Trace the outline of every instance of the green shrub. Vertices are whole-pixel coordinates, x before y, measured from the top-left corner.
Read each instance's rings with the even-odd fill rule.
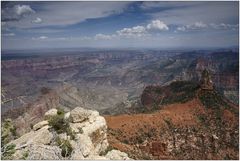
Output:
[[[17,138],[18,137],[17,134],[15,126],[14,127],[13,123],[11,119],[7,119],[3,121],[1,128],[1,146],[4,146],[5,145],[12,140]]]
[[[49,120],[49,125],[52,126],[53,129],[58,133],[63,133],[67,131],[65,130],[69,127],[68,122],[67,123],[64,119],[64,115],[54,115],[56,116],[52,116]]]
[[[67,157],[70,156],[73,150],[72,146],[69,141],[70,140],[59,139],[61,138],[57,137],[56,140],[57,145],[61,148],[62,152],[61,150],[61,154],[63,157]]]
[[[64,115],[65,113],[65,111],[61,108],[57,108],[57,114],[60,115]]]
[[[12,159],[12,155],[17,151],[15,149],[16,145],[14,144],[8,144],[10,145],[3,146],[1,149],[1,159],[4,160],[11,160]]]
[[[25,160],[28,158],[29,154],[28,150],[27,152],[26,150],[23,154],[22,158],[20,159]]]

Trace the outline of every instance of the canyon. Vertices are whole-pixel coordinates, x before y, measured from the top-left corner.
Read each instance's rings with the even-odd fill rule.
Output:
[[[107,129],[106,133],[110,147],[127,153],[130,158],[137,159],[216,159],[230,158],[235,160],[238,156],[237,149],[238,142],[233,142],[239,135],[237,130],[238,123],[239,83],[239,56],[237,51],[233,50],[149,50],[121,50],[77,51],[43,52],[39,51],[19,54],[9,53],[3,55],[1,66],[2,71],[1,90],[1,110],[2,122],[10,119],[16,131],[16,138],[32,131],[33,126],[43,120],[46,112],[52,109],[63,109],[66,113],[78,107],[82,107],[87,110],[98,111],[106,120]],[[208,71],[212,85],[210,89],[202,89],[200,83],[204,69]],[[190,149],[194,149],[190,156]],[[226,127],[221,130],[222,126]]]

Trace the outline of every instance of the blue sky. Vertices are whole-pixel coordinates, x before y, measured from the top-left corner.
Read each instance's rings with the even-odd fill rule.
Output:
[[[238,45],[238,33],[239,27],[238,16],[238,2],[143,2],[56,2],[29,2],[2,2],[1,19],[1,31],[2,49],[13,49],[58,48],[86,47],[117,48],[186,48],[229,47]]]

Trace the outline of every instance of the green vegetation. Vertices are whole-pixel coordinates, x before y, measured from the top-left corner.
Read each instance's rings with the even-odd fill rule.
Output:
[[[1,159],[4,160],[11,160],[12,159],[12,155],[17,151],[15,149],[16,145],[14,144],[8,144],[10,145],[6,145],[2,147],[1,148]]]
[[[56,140],[57,145],[61,148],[62,152],[61,150],[61,154],[63,157],[67,157],[70,156],[73,150],[72,146],[69,141],[70,140],[59,139],[61,138],[57,137]]]
[[[5,145],[12,140],[17,138],[18,137],[17,135],[15,125],[14,127],[13,123],[11,119],[7,119],[3,121],[1,128],[1,146],[4,146]]]
[[[28,160],[27,159],[29,155],[29,151],[25,151],[23,154],[22,158],[20,159],[24,160]]]
[[[196,92],[199,87],[199,85],[197,83],[189,81],[174,81],[176,82],[172,82],[168,87],[170,90],[170,92],[168,96],[163,99],[162,103],[165,104],[175,103],[177,102],[184,103],[188,101],[193,99],[195,96]]]
[[[225,100],[224,97],[219,94],[215,91],[212,91],[202,90],[199,95],[199,98],[203,105],[207,108],[215,110],[220,110],[220,108],[227,109],[234,113],[234,114],[238,115],[238,110],[236,108],[232,108]]]
[[[202,91],[202,92],[199,97],[203,105],[207,108],[217,109],[218,108],[221,106],[227,106],[227,105],[223,100],[223,98],[214,91]]]
[[[49,121],[49,125],[52,126],[52,127],[58,134],[63,133],[67,133],[67,135],[68,135],[72,138],[70,139],[75,139],[75,134],[71,129],[69,126],[69,124],[66,120],[65,122],[64,115],[64,111],[62,109],[58,109],[57,115],[51,117],[48,121]]]
[[[162,103],[160,104],[167,104],[176,103],[181,102],[179,103],[184,103],[192,99],[193,99],[196,94],[196,92],[199,87],[199,86],[197,83],[189,81],[174,81],[169,85],[165,87],[160,88],[156,88],[154,92],[159,95],[164,96],[160,102]],[[158,102],[160,101],[155,101]]]

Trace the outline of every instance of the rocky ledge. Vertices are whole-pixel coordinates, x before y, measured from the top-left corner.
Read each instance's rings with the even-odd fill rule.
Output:
[[[130,159],[127,154],[117,150],[110,149],[107,139],[107,126],[104,117],[100,116],[97,111],[87,110],[81,107],[77,107],[69,112],[65,113],[56,109],[52,109],[45,113],[45,120],[36,124],[32,128],[30,132],[25,134],[19,138],[8,143],[8,145],[13,145],[15,149],[15,153],[12,155],[11,159],[18,160],[16,159],[39,160],[53,160],[68,159],[72,160],[93,159],[123,160]]]

